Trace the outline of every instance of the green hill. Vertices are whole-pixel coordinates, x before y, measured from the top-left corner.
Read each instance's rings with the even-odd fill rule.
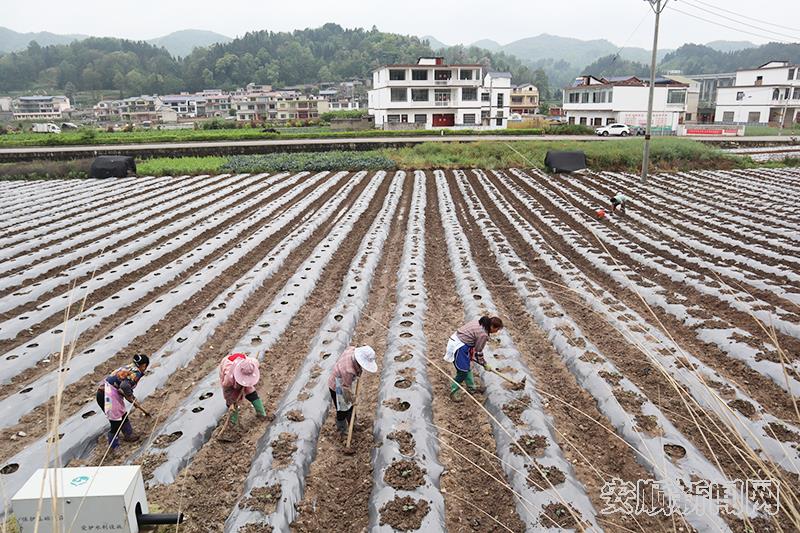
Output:
[[[177,57],[184,57],[190,54],[195,47],[207,47],[219,43],[229,43],[232,39],[226,36],[210,31],[202,30],[187,29],[174,32],[162,37],[148,40],[149,43],[157,46],[166,48],[171,54]]]

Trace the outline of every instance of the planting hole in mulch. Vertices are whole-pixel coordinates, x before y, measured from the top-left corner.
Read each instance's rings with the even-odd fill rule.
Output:
[[[412,456],[415,451],[415,442],[412,434],[406,431],[394,431],[388,435],[388,438],[397,442],[399,446],[401,454],[405,456]]]
[[[304,416],[301,411],[297,410],[293,410],[289,412],[288,412],[286,416],[287,419],[294,422],[301,422],[305,420]]]
[[[531,400],[529,396],[523,396],[520,398],[516,398],[506,404],[502,408],[503,412],[517,425],[521,425],[524,423],[521,417],[523,412],[531,406]]]
[[[397,411],[407,411],[410,407],[410,403],[403,401],[398,398],[391,398],[393,399],[383,401],[383,405]]]
[[[636,425],[643,431],[651,435],[656,436],[661,434],[660,428],[656,417],[651,415],[636,415],[635,418]]]
[[[297,397],[299,401],[305,401],[309,399],[310,398],[310,394],[307,391],[303,391],[299,393]]]
[[[412,384],[411,380],[404,378],[402,378],[396,381],[395,380],[394,386],[398,388],[405,389],[409,388]]]
[[[686,452],[685,448],[679,445],[669,444],[665,444],[664,449],[665,453],[673,459],[680,459],[686,456]]]
[[[282,493],[281,486],[277,484],[256,488],[252,490],[249,497],[242,501],[240,505],[243,508],[255,510],[259,511],[266,515],[272,514],[276,509],[277,505]]]
[[[756,414],[756,410],[753,404],[745,400],[739,399],[729,402],[728,404],[731,408],[737,410],[748,418],[752,418]]]
[[[150,480],[153,476],[154,471],[166,460],[166,453],[162,452],[156,454],[150,453],[143,456],[140,464],[144,480]]]
[[[560,503],[551,503],[544,507],[542,513],[539,518],[541,527],[551,528],[556,527],[567,529],[575,528],[578,524],[574,516],[581,516],[574,508],[568,508]]]
[[[774,437],[781,442],[796,442],[800,441],[800,435],[790,430],[781,424],[773,422],[767,425],[767,434],[771,436],[774,434]]]
[[[310,379],[314,379],[320,376],[322,369],[320,365],[317,364],[312,367],[310,374]]]
[[[414,462],[410,460],[395,461],[391,466],[389,466],[384,474],[384,481],[389,485],[398,490],[412,490],[424,484],[424,478],[425,470],[421,468]]]
[[[297,437],[294,433],[283,432],[271,443],[273,460],[273,468],[281,468],[287,465],[289,461],[297,449],[296,443]]]
[[[640,410],[645,401],[645,398],[634,392],[617,388],[613,392],[613,393],[620,405],[627,411],[631,412],[631,411],[635,412]]]
[[[526,453],[533,457],[541,456],[548,445],[546,437],[542,435],[535,435],[529,434],[522,437],[516,441],[516,444],[511,446],[511,451],[518,455],[523,455],[519,448],[521,447]]]
[[[179,439],[183,434],[181,431],[177,431],[170,434],[163,435],[159,435],[153,442],[153,446],[157,448],[161,448],[165,447]]]
[[[387,525],[396,531],[411,531],[419,529],[425,516],[428,514],[430,506],[428,501],[424,500],[415,500],[409,496],[396,498],[385,504],[380,510],[380,526]]]
[[[402,338],[409,338],[413,337],[413,334],[409,332],[403,332],[405,333],[401,333],[400,336]]]
[[[403,353],[405,354],[398,355],[393,358],[397,362],[404,362],[410,360],[413,356],[412,354],[408,353]]]
[[[96,414],[96,411],[92,410],[82,414],[81,416],[83,419],[87,419]]]
[[[203,393],[199,398],[201,400],[205,400],[213,396],[213,392],[205,392],[207,393]]]
[[[561,470],[554,466],[543,466],[537,462],[533,465],[528,466],[529,475],[527,481],[530,487],[534,490],[538,491],[549,490],[551,486],[556,487],[565,481],[565,475]]]
[[[7,465],[6,465],[0,469],[0,474],[7,475],[9,475],[15,473],[19,468],[19,464],[15,463],[11,463]]]
[[[413,324],[413,322],[409,321],[404,321],[400,322],[400,325],[404,327],[411,327]]]
[[[618,386],[623,376],[618,373],[614,373],[603,370],[598,373],[601,377],[614,386]]]

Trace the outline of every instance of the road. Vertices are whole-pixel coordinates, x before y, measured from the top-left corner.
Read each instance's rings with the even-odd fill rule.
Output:
[[[542,136],[516,135],[494,135],[466,136],[453,135],[448,136],[382,137],[267,140],[172,142],[135,144],[17,147],[0,149],[0,161],[20,161],[40,158],[63,159],[82,156],[89,157],[104,154],[117,154],[124,153],[132,155],[145,152],[149,155],[190,155],[246,153],[255,153],[261,151],[300,151],[305,148],[312,151],[343,149],[364,149],[411,145],[426,142],[535,141],[561,141],[566,140],[612,142],[624,142],[623,138],[571,135],[546,135]],[[693,139],[704,141],[734,141],[746,144],[758,142],[777,143],[781,142],[790,143],[793,138],[786,136],[768,136],[739,138],[718,136],[693,137]]]

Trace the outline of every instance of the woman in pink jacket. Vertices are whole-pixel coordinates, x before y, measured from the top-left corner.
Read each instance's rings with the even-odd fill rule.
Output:
[[[328,380],[328,385],[333,405],[336,410],[336,426],[341,435],[347,434],[348,424],[352,417],[353,403],[354,399],[352,389],[354,383],[362,373],[362,369],[374,374],[377,370],[376,355],[373,349],[369,346],[356,347],[350,346],[340,355]]]
[[[263,403],[254,387],[258,384],[260,377],[259,364],[257,359],[249,357],[241,353],[236,353],[223,358],[219,366],[219,375],[224,399],[228,407],[235,406],[230,419],[231,424],[236,425],[239,417],[238,405],[244,398],[252,403],[259,418],[266,419],[267,417]]]

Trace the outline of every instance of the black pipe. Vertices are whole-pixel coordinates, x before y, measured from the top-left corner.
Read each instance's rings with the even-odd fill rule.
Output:
[[[184,517],[183,513],[178,514],[137,514],[138,527],[154,525],[174,525],[183,523]]]

